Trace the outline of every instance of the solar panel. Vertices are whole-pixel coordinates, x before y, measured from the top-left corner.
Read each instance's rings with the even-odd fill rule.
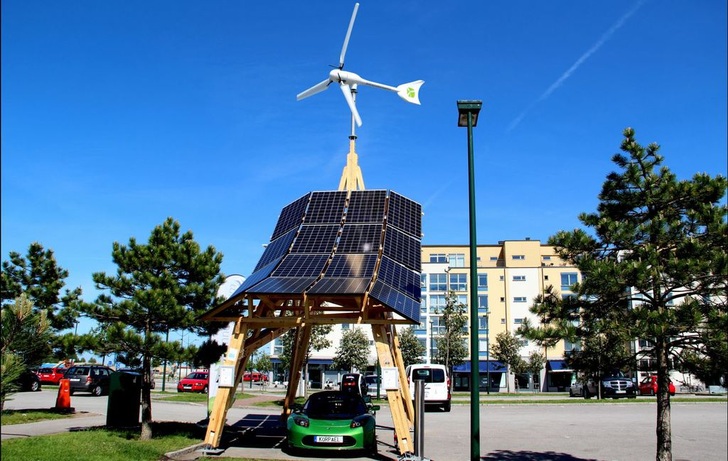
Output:
[[[302,293],[313,284],[316,279],[315,277],[302,278],[298,277],[271,277],[266,279],[248,291],[250,294],[273,294],[296,295]]]
[[[421,285],[420,274],[397,263],[385,256],[382,258],[377,279],[393,287],[419,302],[421,295]]]
[[[415,322],[419,323],[420,319],[420,303],[407,296],[403,293],[380,281],[375,283],[370,293],[371,296],[385,305],[393,309],[405,317]]]
[[[330,255],[324,254],[289,254],[273,273],[273,277],[316,277],[321,274]]]
[[[347,223],[382,223],[385,215],[385,203],[387,192],[386,190],[372,190],[370,191],[352,191],[348,209],[347,210],[346,219]]]
[[[272,236],[271,237],[271,242],[283,234],[294,228],[297,228],[301,223],[311,194],[309,193],[286,206],[282,210]]]
[[[420,283],[421,257],[421,205],[386,189],[369,191],[351,191],[347,201],[347,191],[320,191],[307,194],[286,206],[281,212],[271,239],[251,276],[247,278],[233,296],[239,296],[246,293],[260,295],[302,296],[306,293],[318,296],[364,295],[371,286],[370,297],[412,321],[419,321],[421,288]],[[379,267],[377,278],[373,278],[376,267]]]
[[[326,277],[367,277],[371,280],[375,267],[377,258],[377,254],[337,254],[334,257],[325,274]]]
[[[268,244],[255,269],[256,271],[260,268],[268,264],[272,261],[279,258],[287,253],[297,233],[297,228],[295,228]]]
[[[341,237],[337,247],[337,253],[375,253],[379,251],[380,244],[382,233],[382,224],[348,224],[343,226]]]
[[[302,226],[298,236],[295,241],[291,250],[292,253],[323,253],[330,254],[334,248],[340,226],[338,225],[306,225]]]
[[[312,194],[310,204],[306,213],[305,223],[310,224],[314,224],[319,223],[324,224],[333,223],[340,224],[343,218],[347,193],[346,191],[330,191],[328,192],[315,192]]]
[[[350,295],[361,294],[365,292],[372,278],[324,278],[315,284],[308,292],[315,295],[322,294]]]
[[[385,234],[383,249],[383,254],[413,270],[421,272],[421,245],[420,240],[393,227],[388,227]]]
[[[390,193],[389,207],[387,219],[388,226],[393,226],[413,236],[420,240],[422,235],[421,220],[422,212],[421,205],[394,192]]]

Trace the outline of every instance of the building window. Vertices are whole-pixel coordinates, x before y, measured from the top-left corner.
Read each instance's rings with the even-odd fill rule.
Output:
[[[577,281],[577,273],[561,273],[561,290],[571,290],[571,288]]]
[[[524,275],[514,275],[513,277],[513,281],[524,281],[526,280],[526,276]]]
[[[488,325],[487,318],[483,317],[479,317],[478,320],[479,327],[479,332],[480,334],[484,334],[488,333]]]
[[[447,291],[447,274],[443,273],[441,274],[430,274],[429,291]]]
[[[506,319],[505,318],[501,318],[501,324],[505,324],[506,323]]]
[[[450,254],[449,257],[449,263],[450,267],[465,267],[464,260],[466,255],[462,254]]]
[[[505,302],[505,297],[500,297],[500,302]]]
[[[478,290],[481,291],[487,291],[488,287],[488,279],[487,274],[478,274]]]
[[[445,254],[431,254],[430,257],[429,262],[432,263],[446,263],[448,262],[447,255]]]
[[[520,340],[519,343],[520,346],[523,347],[529,346],[527,345],[529,344],[528,340]]]
[[[446,305],[446,295],[430,295],[430,313],[435,313],[442,312]]]
[[[512,255],[512,260],[525,260],[525,255]]]
[[[341,325],[341,329],[345,331],[345,330],[349,330],[350,328],[350,324],[346,323],[344,323]]]
[[[514,318],[514,324],[522,324],[523,322],[523,318]]]
[[[458,273],[454,274],[450,274],[450,290],[455,291],[467,291],[467,274],[463,273]]]
[[[499,281],[504,281],[504,275],[500,275],[499,277]]]
[[[549,276],[548,275],[544,275],[544,280],[549,280]]]
[[[513,303],[523,303],[527,302],[527,298],[525,297],[514,297],[513,301],[515,302]]]
[[[478,298],[478,309],[485,309],[487,312],[488,306],[488,295],[479,295]]]
[[[421,273],[421,289],[422,291],[426,291],[427,289],[427,274],[425,273]]]
[[[427,309],[426,298],[423,297],[421,300],[420,307],[420,313],[426,313]]]
[[[543,258],[542,256],[543,260],[551,260],[551,256],[543,256]]]

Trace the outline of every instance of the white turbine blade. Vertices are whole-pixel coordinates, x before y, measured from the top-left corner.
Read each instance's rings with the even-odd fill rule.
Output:
[[[351,93],[351,87],[345,83],[341,83],[340,87],[349,107],[354,118],[358,126],[361,127],[362,125],[362,121],[357,110],[354,99]]]
[[[308,97],[318,93],[327,89],[329,84],[331,83],[331,79],[327,79],[302,92],[297,95],[297,100],[301,100]]]
[[[419,96],[419,90],[424,82],[422,79],[415,81],[403,84],[396,87],[397,93],[399,97],[408,102],[414,104],[420,105]]]
[[[354,9],[351,17],[347,32],[345,38],[340,56],[339,69],[342,69],[344,65],[344,60],[349,41],[359,6],[359,3],[355,3]]]

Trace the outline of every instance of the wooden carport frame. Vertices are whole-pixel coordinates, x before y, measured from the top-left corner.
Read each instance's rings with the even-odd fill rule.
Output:
[[[372,298],[365,295],[334,297],[309,297],[304,294],[299,297],[244,296],[229,300],[201,317],[205,321],[235,322],[227,352],[224,356],[222,365],[235,367],[234,387],[219,387],[210,416],[205,442],[210,448],[218,448],[228,411],[233,402],[235,391],[242,380],[248,358],[259,348],[292,329],[296,330],[295,344],[289,370],[289,384],[284,402],[283,419],[289,415],[295,398],[301,376],[301,370],[310,340],[312,327],[316,325],[347,324],[370,324],[380,365],[384,367],[396,367],[399,372],[399,389],[386,391],[400,453],[412,453],[414,449],[410,433],[414,418],[414,411],[395,325],[400,324],[412,324],[411,320],[395,317],[395,313],[388,307],[381,304],[371,304]]]

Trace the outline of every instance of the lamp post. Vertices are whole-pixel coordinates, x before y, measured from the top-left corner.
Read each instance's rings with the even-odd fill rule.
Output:
[[[479,365],[477,299],[477,252],[474,164],[472,128],[477,125],[477,120],[483,101],[475,100],[458,100],[457,104],[458,110],[458,127],[467,127],[468,151],[469,201],[470,239],[470,319],[471,361],[471,461],[480,461],[480,456],[479,392]]]
[[[487,372],[486,370],[487,378],[487,395],[489,395],[491,386],[490,375],[490,368],[489,345],[489,311],[486,310],[485,316],[486,324],[486,356]]]

